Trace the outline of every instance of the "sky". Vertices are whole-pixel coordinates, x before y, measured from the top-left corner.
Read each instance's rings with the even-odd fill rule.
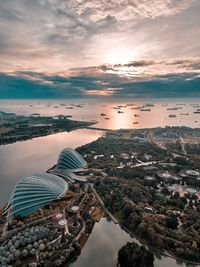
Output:
[[[200,0],[194,0],[49,0],[0,0],[0,98],[45,98],[76,97],[80,96],[89,97],[93,96],[126,97],[169,97],[183,96],[187,97],[200,96]]]

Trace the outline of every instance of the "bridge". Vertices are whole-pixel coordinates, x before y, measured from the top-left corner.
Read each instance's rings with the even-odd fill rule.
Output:
[[[114,130],[111,129],[101,128],[89,126],[87,126],[83,128],[93,130],[106,131],[110,131],[110,132]]]

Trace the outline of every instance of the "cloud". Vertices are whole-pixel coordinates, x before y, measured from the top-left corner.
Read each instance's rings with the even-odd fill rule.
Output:
[[[37,72],[49,72],[53,73],[75,67],[82,67],[110,63],[110,59],[120,56],[125,51],[126,61],[133,61],[136,59],[141,59],[152,58],[152,60],[159,58],[168,57],[172,58],[177,55],[181,57],[196,56],[199,54],[199,0],[99,0],[14,0],[10,1],[2,0],[0,3],[0,70],[9,72],[14,71],[31,70]]]
[[[84,68],[75,68],[71,70],[70,74],[73,75],[79,74],[84,75],[99,75],[100,77],[106,75],[113,75],[113,77],[118,77],[116,76],[125,77],[128,79],[134,79],[135,81],[140,80],[148,80],[157,77],[165,76],[170,75],[177,75],[179,76],[188,74],[188,75],[192,74],[195,76],[200,76],[200,59],[198,56],[197,58],[177,60],[136,60],[126,64],[105,64],[103,65]]]
[[[153,61],[147,60],[135,61],[129,64],[97,66],[86,68],[79,68],[69,71],[55,74],[51,74],[28,71],[20,71],[10,74],[1,73],[0,78],[0,98],[61,98],[84,97],[133,97],[200,97],[200,62],[198,58],[194,60],[190,59],[167,61]]]
[[[155,18],[161,16],[169,16],[178,13],[187,8],[192,4],[192,0],[136,0],[114,0],[116,1],[110,0],[69,0],[70,6],[78,15],[88,17],[93,21],[97,21],[107,16],[112,16],[116,17],[121,20],[125,20],[133,18],[137,16],[148,18]]]

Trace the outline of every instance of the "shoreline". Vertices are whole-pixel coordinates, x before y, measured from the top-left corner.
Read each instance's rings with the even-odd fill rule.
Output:
[[[82,129],[88,129],[87,126],[82,125],[84,126],[79,126],[72,128],[68,130],[58,130],[54,132],[43,134],[42,134],[35,136],[25,138],[21,139],[15,140],[11,142],[0,143],[0,147],[2,146],[14,144],[19,142],[23,142],[35,139],[36,138],[44,137],[56,134],[68,132],[74,131]],[[91,124],[92,125],[93,125],[92,121]]]
[[[14,144],[13,143],[26,141],[35,138],[63,132],[68,132],[73,131],[79,129],[86,128],[93,125],[97,123],[93,121],[78,121],[70,119],[69,120],[69,116],[64,115],[50,116],[48,117],[44,116],[40,116],[40,114],[27,116],[19,115],[14,114],[16,113],[8,113],[0,111],[0,118],[1,122],[0,129],[0,145]]]
[[[122,230],[123,230],[128,233],[131,237],[132,238],[134,238],[141,243],[141,245],[147,246],[150,250],[151,252],[151,249],[153,253],[156,252],[166,257],[168,257],[181,262],[181,264],[184,263],[187,265],[191,265],[191,264],[198,267],[199,265],[200,267],[200,262],[198,262],[186,261],[185,259],[177,257],[177,256],[170,252],[166,250],[162,251],[148,243],[148,241],[140,236],[139,236],[135,233],[134,233],[129,230],[124,226],[121,223],[118,219],[117,219],[119,223],[118,223]]]

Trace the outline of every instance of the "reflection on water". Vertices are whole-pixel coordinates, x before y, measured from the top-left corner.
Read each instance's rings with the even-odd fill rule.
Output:
[[[157,100],[150,100],[152,105],[149,107],[150,111],[142,111],[133,108],[140,107],[148,103],[147,101],[135,100],[126,100],[121,101],[113,100],[111,101],[78,99],[80,100],[49,100],[51,101],[43,100],[29,100],[24,101],[20,100],[14,101],[9,100],[0,101],[0,110],[14,112],[18,114],[28,114],[39,113],[43,115],[57,115],[62,114],[67,115],[71,115],[74,120],[85,120],[89,121],[94,120],[98,121],[97,127],[112,129],[127,128],[148,128],[160,126],[179,126],[200,127],[200,114],[194,114],[193,112],[197,109],[199,101],[198,99],[192,100],[183,99]],[[118,113],[118,109],[115,108],[120,105],[121,105],[120,113]],[[101,113],[107,114],[101,117]],[[175,115],[175,117],[169,117],[169,115]]]
[[[8,199],[13,187],[19,179],[23,176],[29,175],[36,172],[44,172],[55,164],[57,160],[59,154],[62,149],[66,147],[75,148],[80,146],[91,142],[97,139],[104,133],[100,131],[86,130],[78,130],[67,133],[60,133],[38,138],[22,142],[15,143],[13,144],[0,146],[0,177],[1,181],[0,192],[0,207],[2,207]]]
[[[78,258],[76,262],[69,266],[76,267],[86,267],[90,266],[95,267],[116,267],[117,262],[118,250],[129,241],[139,242],[135,239],[130,237],[126,232],[121,229],[119,225],[115,225],[113,222],[109,222],[104,218],[99,222],[101,223],[96,223],[90,236],[82,250],[81,254]],[[170,258],[161,256],[163,257],[159,258],[161,259],[155,258],[154,267],[176,267],[185,266],[185,264],[179,264],[174,260]]]
[[[84,267],[88,266],[97,267],[112,267],[116,266],[118,250],[128,241],[131,241],[131,238],[117,225],[112,222],[108,222],[104,217],[100,222],[101,223],[96,223],[90,236],[82,250],[81,254],[76,262],[71,265],[73,267]]]

